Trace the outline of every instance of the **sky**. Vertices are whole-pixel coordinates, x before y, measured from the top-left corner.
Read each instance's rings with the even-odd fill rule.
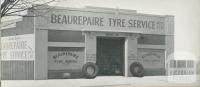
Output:
[[[68,7],[75,7],[80,8],[86,6],[105,7],[112,8],[129,9],[133,10],[137,10],[138,13],[157,14],[158,15],[173,15],[175,18],[175,52],[184,51],[192,53],[196,56],[200,58],[200,0],[56,0],[59,2],[52,3],[52,5]]]
[[[86,6],[91,6],[102,7],[115,8],[126,9],[137,10],[138,13],[156,14],[159,15],[173,15],[175,18],[175,52],[179,52],[181,51],[193,53],[196,56],[200,58],[200,0],[62,0],[59,2],[57,2],[53,5],[71,7],[75,7],[80,8]]]

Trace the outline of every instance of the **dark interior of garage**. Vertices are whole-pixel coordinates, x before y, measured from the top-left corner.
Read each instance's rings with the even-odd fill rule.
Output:
[[[97,37],[97,64],[99,68],[99,75],[102,76],[123,76],[124,74],[124,46],[125,38],[121,37]]]

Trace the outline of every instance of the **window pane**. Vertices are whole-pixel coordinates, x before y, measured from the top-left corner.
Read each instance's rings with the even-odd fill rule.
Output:
[[[178,60],[177,63],[177,68],[186,68],[186,61],[184,60]]]
[[[193,68],[194,66],[194,61],[190,60],[191,61],[187,61],[187,67],[189,68]]]
[[[83,36],[81,31],[70,31],[56,30],[49,30],[48,33],[48,41],[51,42],[84,42],[85,39],[84,34]]]

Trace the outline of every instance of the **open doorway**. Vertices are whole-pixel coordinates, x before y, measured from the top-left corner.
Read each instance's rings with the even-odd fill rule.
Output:
[[[97,64],[99,68],[99,75],[108,76],[123,76],[124,74],[124,70],[125,72],[124,67],[125,67],[124,64],[124,48],[125,38],[123,37],[97,37]]]

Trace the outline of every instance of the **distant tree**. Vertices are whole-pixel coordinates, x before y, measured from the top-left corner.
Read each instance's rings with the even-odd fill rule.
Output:
[[[26,16],[28,15],[23,15],[19,13],[22,12],[29,10],[33,10],[36,11],[41,8],[38,8],[43,5],[47,5],[51,3],[57,1],[55,0],[1,0],[1,10],[0,8],[1,12],[1,18],[8,16]],[[49,9],[51,8],[47,8],[45,9]],[[36,16],[38,16],[37,14]]]

